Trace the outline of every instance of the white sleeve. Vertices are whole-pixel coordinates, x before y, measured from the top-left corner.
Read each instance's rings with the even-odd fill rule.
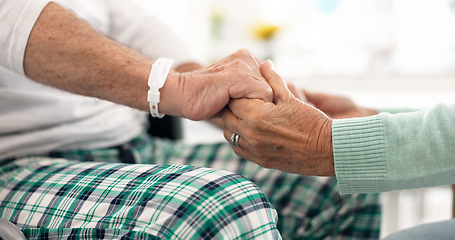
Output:
[[[25,50],[31,30],[43,9],[51,1],[47,0],[0,0],[0,60],[0,65],[21,75],[25,75],[23,65]]]
[[[192,62],[203,63],[202,57],[198,55],[164,23],[158,17],[154,16],[135,4],[134,1],[116,0],[112,0],[109,2],[111,18],[111,29],[109,34],[113,39],[146,55],[152,58],[164,57],[174,59],[175,62],[174,67],[184,63]]]

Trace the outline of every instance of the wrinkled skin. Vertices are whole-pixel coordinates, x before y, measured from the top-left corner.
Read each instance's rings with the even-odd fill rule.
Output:
[[[225,125],[224,135],[228,142],[233,132],[240,135],[239,147],[233,147],[236,154],[267,168],[274,168],[293,173],[309,175],[330,176],[334,175],[332,142],[331,137],[331,130],[332,120],[319,110],[307,104],[294,96],[281,78],[274,70],[270,62],[265,62],[261,68],[261,72],[272,88],[274,93],[274,99],[272,103],[256,99],[242,99],[234,100],[229,103],[229,109],[225,110],[222,117]]]
[[[231,99],[243,98],[256,99],[261,99],[262,101],[271,102],[273,97],[272,89],[262,76],[260,70],[260,63],[249,51],[242,49],[214,64],[195,71],[179,74],[180,93],[173,96],[183,98],[177,102],[182,104],[178,109],[182,109],[181,115],[192,120],[200,120],[209,118],[215,115],[225,107]]]

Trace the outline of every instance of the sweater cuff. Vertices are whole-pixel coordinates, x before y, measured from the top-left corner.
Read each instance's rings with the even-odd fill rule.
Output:
[[[380,115],[371,116],[369,117],[344,119],[333,119],[332,132],[335,172],[337,177],[339,189],[341,194],[365,193],[370,192],[380,192],[386,189],[386,183],[385,179],[386,175],[385,148],[383,123]]]

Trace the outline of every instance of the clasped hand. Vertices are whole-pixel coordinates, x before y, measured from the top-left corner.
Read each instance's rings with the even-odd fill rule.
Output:
[[[334,175],[333,155],[331,135],[332,120],[322,112],[299,99],[294,96],[280,76],[276,73],[271,62],[267,61],[260,67],[261,73],[273,90],[273,102],[268,102],[258,99],[248,99],[244,98],[231,100],[222,115],[225,127],[224,136],[229,141],[233,133],[240,135],[239,147],[232,146],[235,153],[241,157],[254,162],[266,168],[280,169],[288,172],[309,175],[330,176]]]
[[[168,97],[167,101],[160,102],[160,108],[165,109],[165,113],[173,115],[180,116],[194,120],[202,120],[210,118],[217,115],[228,103],[232,99],[243,98],[256,99],[271,102],[273,96],[272,89],[262,76],[260,70],[260,63],[253,54],[246,50],[242,49],[216,63],[204,68],[189,72],[171,75],[171,80],[166,83],[165,88],[163,88],[162,95]]]

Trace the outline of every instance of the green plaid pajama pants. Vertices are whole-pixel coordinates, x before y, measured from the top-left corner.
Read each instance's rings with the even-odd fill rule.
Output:
[[[7,219],[19,226],[29,239],[279,239],[281,235],[285,239],[378,239],[381,216],[377,194],[367,194],[340,196],[335,178],[329,178],[302,176],[264,168],[236,156],[227,144],[210,144],[192,145],[155,138],[143,134],[125,145],[102,149],[51,152],[45,156],[34,156],[18,159],[5,159],[0,162],[0,217]]]

